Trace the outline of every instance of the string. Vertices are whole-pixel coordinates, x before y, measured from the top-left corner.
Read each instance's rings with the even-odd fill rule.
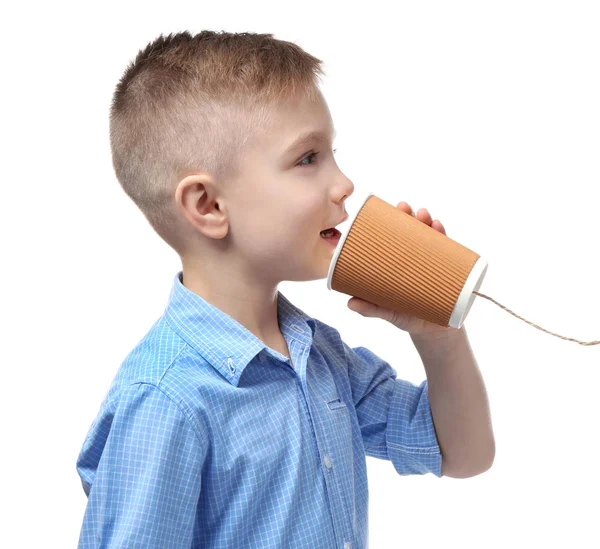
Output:
[[[517,315],[513,312],[493,299],[481,293],[474,291],[473,293],[479,296],[489,300],[493,302],[514,316],[518,318],[540,330],[562,339],[575,342],[585,346],[588,346],[600,344],[600,341],[583,342],[576,339],[565,337],[548,331]]]

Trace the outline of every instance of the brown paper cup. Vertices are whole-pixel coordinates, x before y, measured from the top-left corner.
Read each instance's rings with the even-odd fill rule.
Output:
[[[411,315],[442,326],[460,328],[469,311],[487,270],[487,262],[474,252],[392,205],[370,193],[350,221],[350,226],[338,243],[328,273],[327,288]]]

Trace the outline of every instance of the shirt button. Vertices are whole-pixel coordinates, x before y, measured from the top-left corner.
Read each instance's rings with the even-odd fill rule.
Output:
[[[326,455],[324,458],[324,462],[326,467],[329,469],[333,468],[332,467],[332,464],[330,456]]]
[[[344,549],[352,549],[352,545],[351,542],[345,542],[344,545]]]

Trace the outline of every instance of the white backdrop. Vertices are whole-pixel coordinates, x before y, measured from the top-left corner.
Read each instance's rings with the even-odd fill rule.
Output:
[[[113,89],[130,59],[158,34],[201,29],[274,33],[276,38],[292,41],[325,62],[323,90],[336,125],[336,161],[357,187],[347,206],[349,212],[369,190],[393,204],[405,199],[415,210],[424,207],[444,223],[448,236],[482,255],[490,263],[481,291],[546,329],[586,341],[600,338],[597,241],[600,234],[597,216],[600,176],[600,3],[568,1],[340,2],[152,2],[85,3],[31,2],[3,10],[2,25],[2,227],[2,447],[2,547],[76,547],[86,500],[74,465],[84,437],[122,360],[163,312],[179,262],[177,255],[157,236],[119,186],[112,171],[108,135],[108,110]],[[600,346],[585,347],[542,333],[482,298],[474,303],[465,326],[488,388],[497,446],[496,462],[486,474],[463,480],[425,476],[399,477],[390,462],[368,458],[371,547],[599,547],[598,504]],[[391,363],[401,377],[419,383],[426,374],[408,335],[384,321],[362,317],[346,308],[347,295],[328,291],[324,280],[304,283],[283,282],[279,289],[304,311],[337,328],[350,346],[364,345]]]

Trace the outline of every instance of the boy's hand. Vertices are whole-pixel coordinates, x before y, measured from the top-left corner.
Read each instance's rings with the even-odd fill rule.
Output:
[[[395,310],[382,307],[356,297],[352,297],[347,304],[350,309],[366,317],[374,317],[381,318],[393,324],[400,329],[404,330],[412,334],[421,334],[434,335],[451,331],[457,329],[450,327],[444,327]],[[405,202],[401,202],[396,206],[406,213],[409,214],[443,234],[447,234],[442,224],[439,220],[433,220],[427,209],[422,208],[417,212],[416,217],[411,207]]]

